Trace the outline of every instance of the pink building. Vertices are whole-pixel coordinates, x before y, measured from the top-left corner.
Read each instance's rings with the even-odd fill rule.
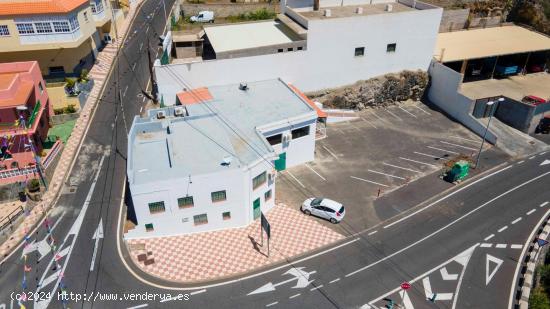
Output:
[[[0,170],[8,170],[28,167],[34,165],[33,148],[38,154],[42,149],[42,143],[47,137],[50,115],[53,115],[53,108],[50,103],[47,92],[38,63],[34,61],[27,62],[0,63]],[[30,142],[32,138],[32,147]]]

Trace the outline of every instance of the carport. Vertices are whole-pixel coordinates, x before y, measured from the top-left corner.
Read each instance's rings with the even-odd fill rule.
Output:
[[[537,32],[519,26],[511,25],[507,26],[442,33],[439,33],[435,51],[435,58],[444,65],[463,75],[463,82],[505,77],[520,74],[525,74],[546,71],[550,57],[550,38]]]

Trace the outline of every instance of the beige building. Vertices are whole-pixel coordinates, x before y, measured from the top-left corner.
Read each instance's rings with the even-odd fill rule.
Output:
[[[43,75],[51,78],[62,77],[68,74],[78,74],[82,69],[91,67],[100,47],[111,40],[115,35],[111,33],[112,17],[111,3],[107,0],[0,0],[0,62],[30,61],[34,60],[38,61]]]

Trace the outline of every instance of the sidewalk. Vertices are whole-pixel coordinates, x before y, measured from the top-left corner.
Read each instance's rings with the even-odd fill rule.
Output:
[[[65,146],[49,186],[49,190],[44,195],[41,202],[33,208],[30,212],[25,214],[25,219],[13,233],[11,238],[0,245],[0,257],[4,258],[16,247],[20,244],[22,240],[44,216],[47,211],[52,207],[62,187],[79,147],[81,141],[84,137],[85,133],[90,121],[90,118],[94,111],[110,68],[115,58],[116,52],[124,38],[127,31],[142,0],[139,0],[137,4],[131,8],[121,29],[118,29],[118,33],[115,43],[108,45],[103,51],[98,54],[97,59],[98,64],[94,65],[89,74],[94,80],[95,84],[75,125],[72,133]]]
[[[246,227],[226,230],[179,236],[134,240],[127,241],[128,250],[135,265],[148,274],[165,280],[188,283],[192,283],[216,280],[254,271],[264,267],[278,263],[344,239],[344,237],[319,223],[317,219],[311,218],[283,204],[277,204],[266,216],[271,226],[270,255],[267,257],[267,240],[265,234],[263,247],[261,243],[259,220]]]

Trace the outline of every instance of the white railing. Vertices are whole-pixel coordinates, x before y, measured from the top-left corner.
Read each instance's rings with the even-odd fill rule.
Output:
[[[106,17],[106,12],[107,11],[103,10],[99,12],[97,12],[92,14],[94,21],[103,21]]]
[[[79,28],[71,33],[53,33],[41,34],[23,35],[19,35],[21,45],[28,44],[32,44],[55,43],[72,42],[76,41],[82,37],[82,33]]]

